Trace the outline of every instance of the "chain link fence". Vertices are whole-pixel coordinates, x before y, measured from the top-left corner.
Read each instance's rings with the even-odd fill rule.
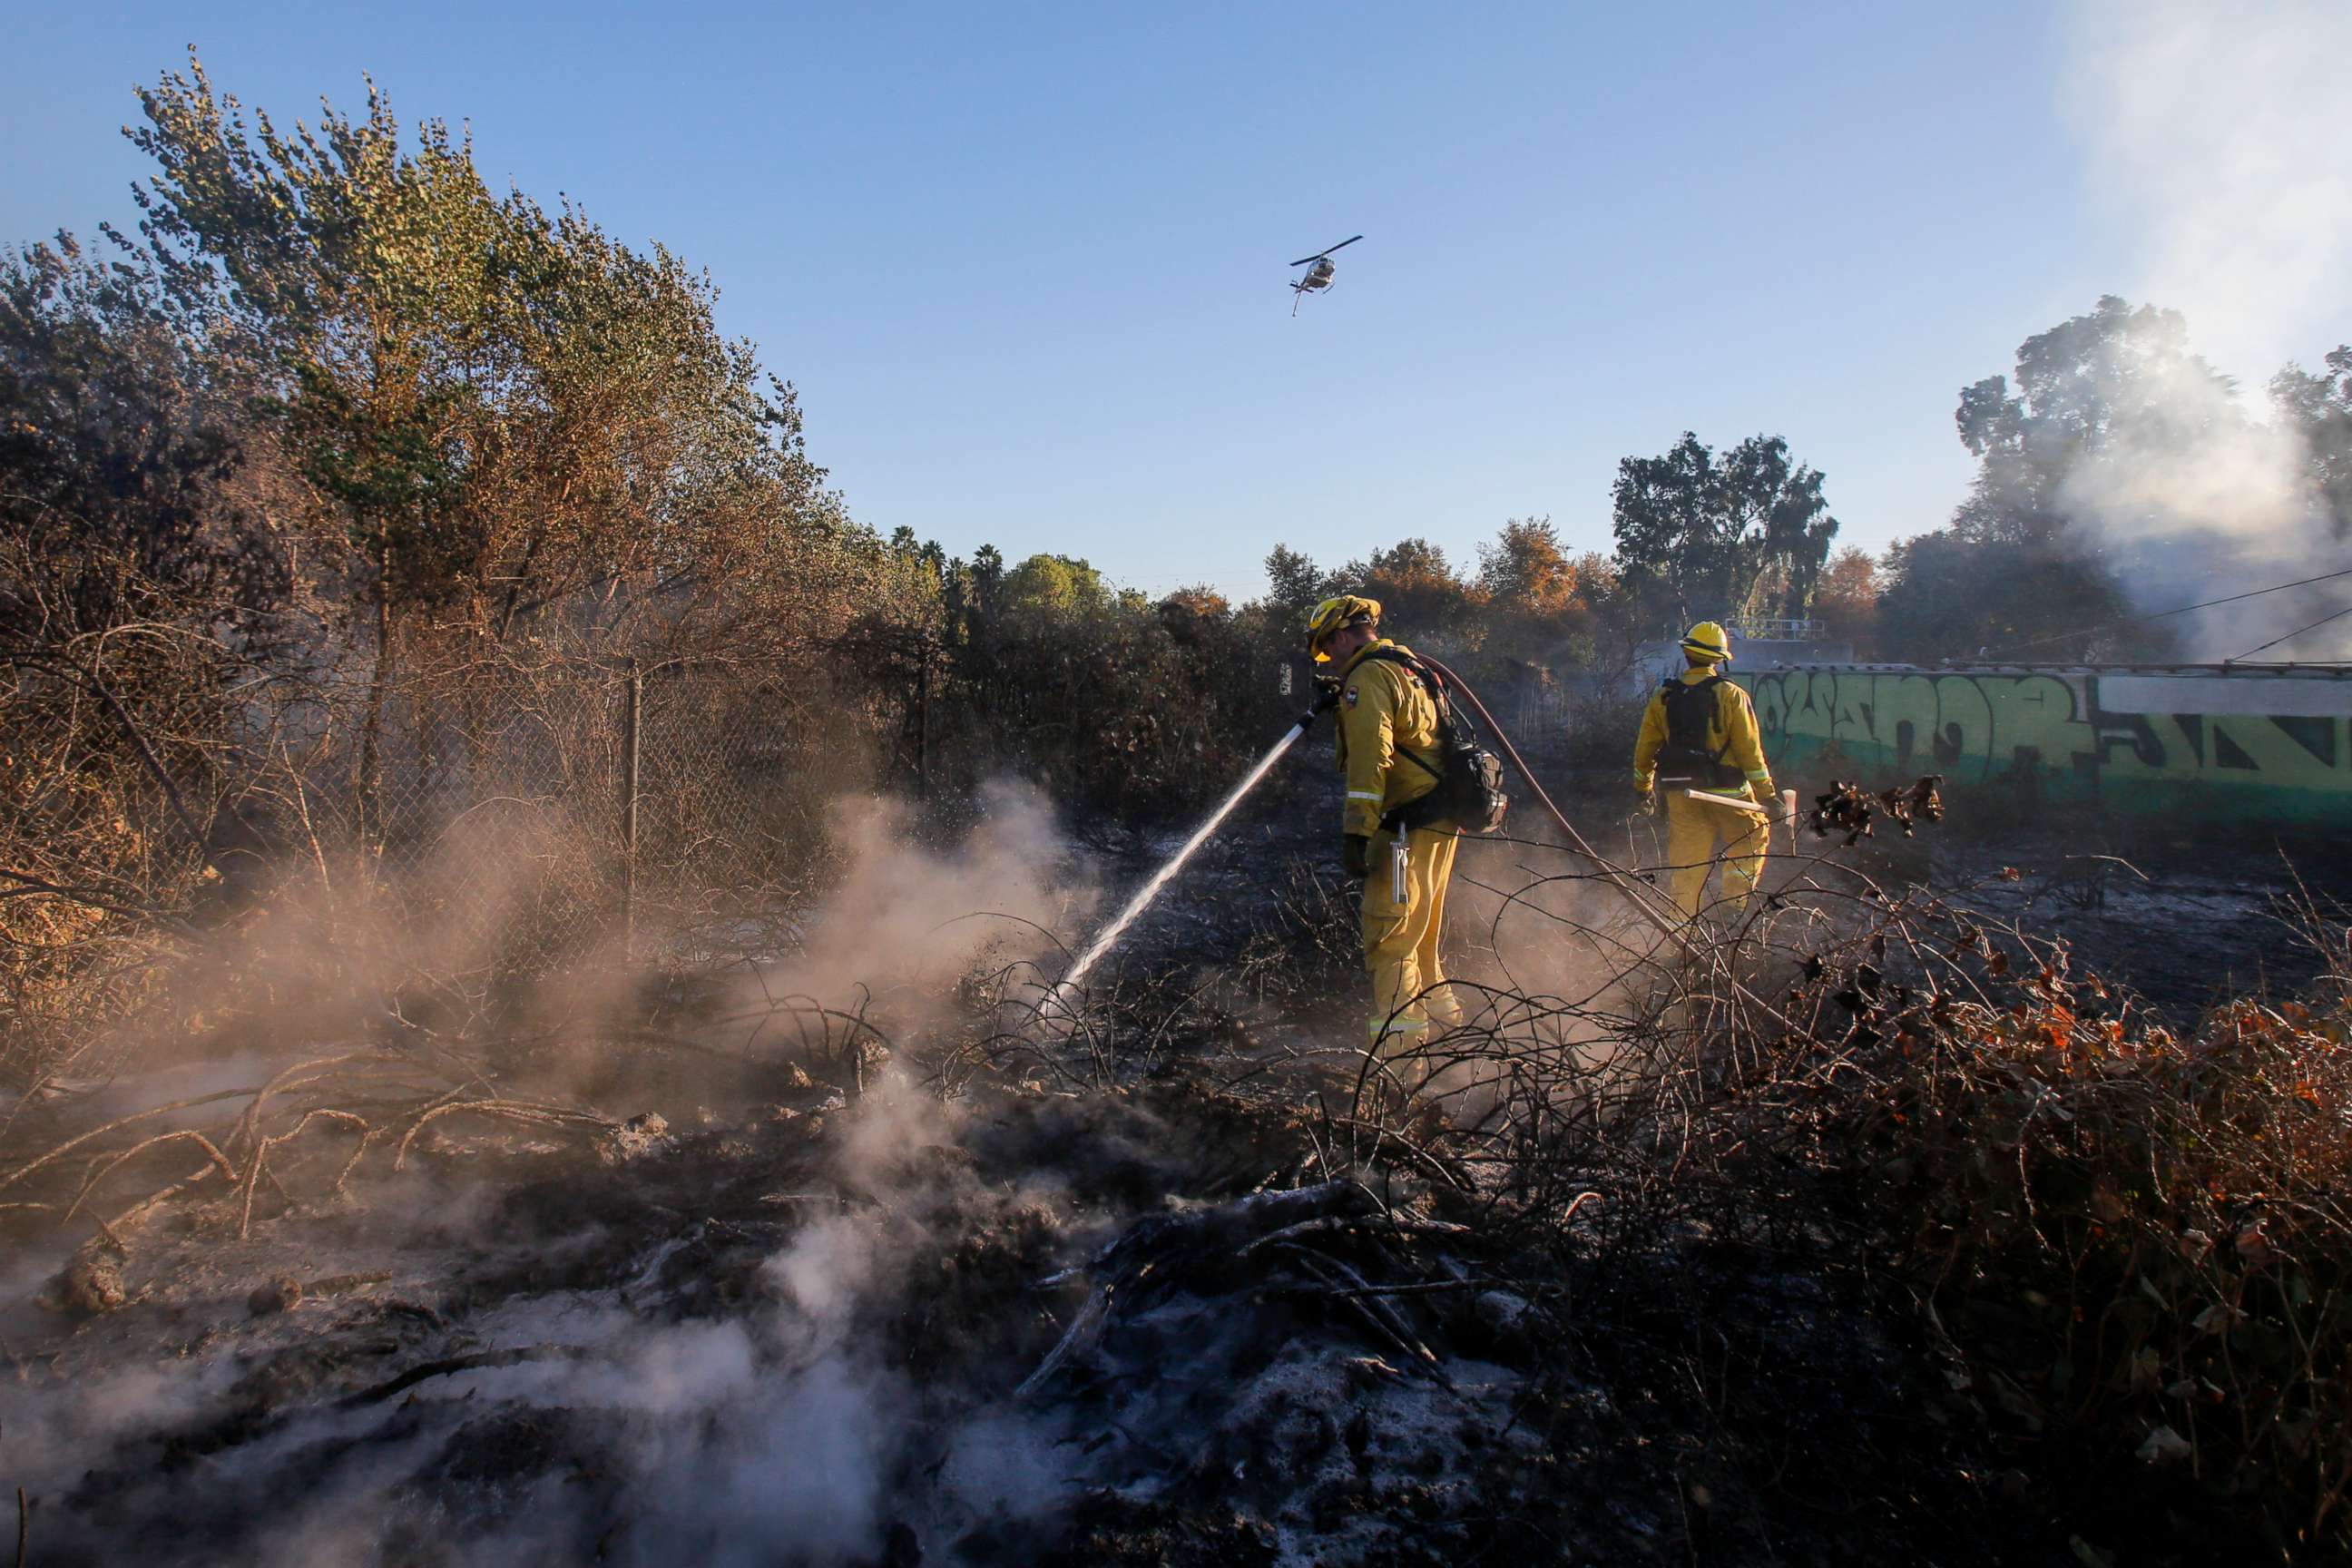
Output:
[[[856,729],[807,678],[715,661],[487,660],[377,676],[242,668],[220,649],[182,642],[0,661],[0,1084],[106,1065],[92,1050],[169,1014],[187,1027],[191,972],[251,963],[258,929],[276,920],[280,948],[328,931],[473,995],[515,975],[552,973],[615,956],[690,968],[777,946],[822,850],[822,802],[856,782],[866,757]]]

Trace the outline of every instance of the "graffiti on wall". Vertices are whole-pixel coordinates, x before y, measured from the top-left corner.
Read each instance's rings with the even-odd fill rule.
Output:
[[[2092,801],[2112,810],[2159,812],[2192,807],[2296,817],[2352,817],[2351,681],[2248,674],[2109,675],[2078,671],[1914,672],[1812,668],[1734,674],[1751,694],[1774,766],[1802,774],[1844,768],[1864,778],[1895,778],[1935,771],[1962,787],[2001,784],[2034,799]]]

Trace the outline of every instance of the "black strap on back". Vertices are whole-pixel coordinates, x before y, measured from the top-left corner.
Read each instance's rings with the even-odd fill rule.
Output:
[[[1727,732],[1720,745],[1710,745],[1709,732],[1718,710],[1714,689],[1726,679],[1719,672],[1695,683],[1669,678],[1661,691],[1667,728],[1666,750],[1680,761],[1720,768],[1732,742]]]
[[[1432,775],[1434,786],[1421,797],[1393,810],[1383,820],[1383,826],[1397,834],[1435,826],[1449,826],[1456,835],[1493,833],[1502,827],[1508,804],[1499,761],[1482,748],[1475,728],[1458,715],[1453,704],[1448,682],[1440,672],[1410,654],[1392,648],[1367,652],[1363,657],[1402,666],[1423,684],[1436,709],[1438,763],[1399,745],[1395,749]]]
[[[1440,750],[1445,749],[1455,730],[1456,721],[1443,680],[1418,658],[1392,647],[1368,650],[1358,662],[1380,661],[1395,664],[1410,671],[1419,679],[1430,694],[1437,710]],[[1408,758],[1442,782],[1445,775],[1440,767],[1399,744],[1395,749],[1398,753]]]

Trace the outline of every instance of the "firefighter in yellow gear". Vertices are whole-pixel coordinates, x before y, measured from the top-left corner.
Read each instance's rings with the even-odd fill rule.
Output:
[[[1727,637],[1721,625],[1708,620],[1694,626],[1681,644],[1687,668],[1652,696],[1643,714],[1633,762],[1636,792],[1645,801],[1661,780],[1666,784],[1667,853],[1673,898],[1687,917],[1698,914],[1708,875],[1719,852],[1725,864],[1724,894],[1732,912],[1739,911],[1760,879],[1767,852],[1767,826],[1778,802],[1748,693],[1724,678],[1720,667],[1731,661]],[[1689,787],[1728,795],[1745,791],[1759,811],[1688,799],[1683,792]]]
[[[1343,826],[1348,872],[1362,879],[1361,931],[1364,961],[1373,982],[1367,1043],[1383,1057],[1413,1048],[1431,1030],[1460,1023],[1460,1005],[1445,981],[1440,956],[1444,908],[1459,830],[1451,822],[1407,823],[1408,808],[1438,786],[1442,759],[1437,701],[1410,662],[1410,650],[1379,636],[1380,604],[1360,595],[1340,595],[1322,602],[1308,618],[1308,647],[1317,662],[1338,673],[1337,761],[1346,782]]]

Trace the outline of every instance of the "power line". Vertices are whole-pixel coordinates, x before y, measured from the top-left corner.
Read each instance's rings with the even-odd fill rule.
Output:
[[[2307,632],[2352,614],[2352,604],[2347,605],[2318,620],[2284,635],[2224,662],[2235,663],[2299,637]]]
[[[2126,625],[2147,622],[2237,602],[2290,589],[2352,575],[2352,567],[2144,616],[2134,616],[2042,638],[2004,646],[1978,657],[1986,658],[2039,647]]]

